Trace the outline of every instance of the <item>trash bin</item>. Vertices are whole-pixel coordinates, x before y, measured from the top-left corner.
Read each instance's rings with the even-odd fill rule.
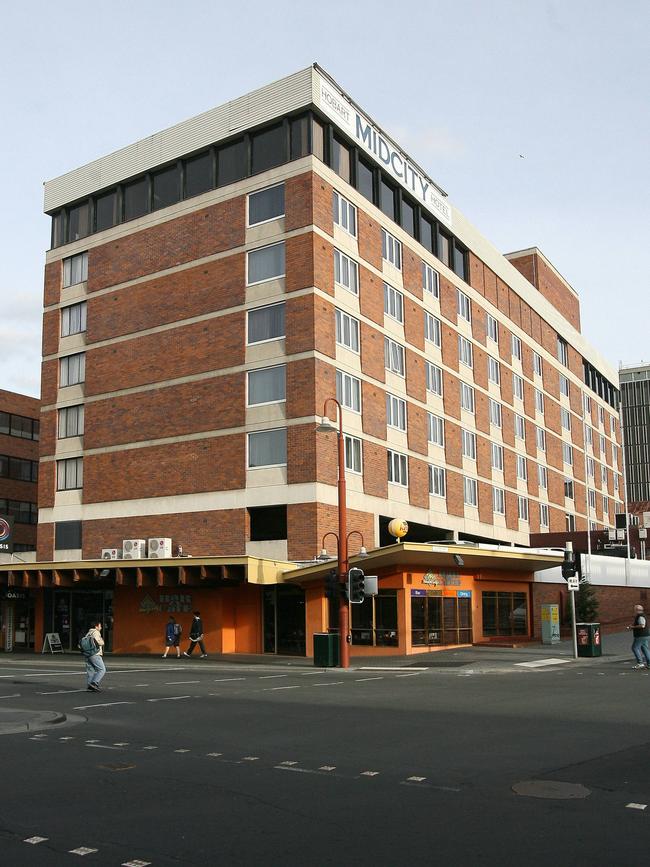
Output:
[[[313,637],[314,643],[314,665],[318,667],[335,667],[339,665],[339,654],[338,633],[315,633]]]
[[[590,658],[602,656],[601,632],[600,623],[576,623],[578,657],[583,657]]]

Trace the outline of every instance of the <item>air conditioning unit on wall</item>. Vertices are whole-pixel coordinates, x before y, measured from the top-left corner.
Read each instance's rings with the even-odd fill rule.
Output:
[[[101,550],[101,559],[113,560],[122,559],[122,550],[115,548],[105,548]]]
[[[146,542],[142,539],[132,539],[130,540],[123,540],[123,559],[146,559]]]
[[[162,538],[161,537],[148,539],[148,556],[150,559],[161,558],[168,558],[172,557],[172,538]]]

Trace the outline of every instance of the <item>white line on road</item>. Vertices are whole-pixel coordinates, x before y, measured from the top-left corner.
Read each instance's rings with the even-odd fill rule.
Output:
[[[284,761],[279,763],[280,766],[293,766],[299,763],[296,761]]]
[[[244,756],[243,758],[242,756],[242,761],[255,761],[259,760],[259,757],[253,756]]]
[[[69,851],[70,854],[74,854],[78,855],[83,856],[94,853],[98,851],[96,848],[83,847],[78,847],[78,848],[70,850]]]
[[[626,808],[640,810],[644,810],[646,809],[648,805],[647,804],[643,804],[631,802],[626,805]]]
[[[408,778],[407,777],[407,782],[422,782],[427,779],[425,778],[427,777],[417,776],[412,776]]]
[[[119,747],[124,747],[129,745],[129,742],[116,742],[112,745]]]
[[[37,692],[36,695],[48,695],[67,694],[71,694],[83,692],[87,691],[86,687],[81,689],[67,690],[60,690],[44,692]]]
[[[0,675],[2,679],[19,677],[42,677],[46,675],[47,677],[70,676],[78,676],[80,673],[79,668],[72,669],[62,672],[52,672],[46,669],[41,670],[35,673],[29,673],[19,672],[15,674],[7,675]],[[158,668],[154,669],[150,668],[142,669],[110,669],[110,675],[119,674],[153,672],[175,670],[186,670],[180,667],[172,669],[166,667],[165,669]]]
[[[29,838],[24,839],[23,842],[34,845],[47,841],[49,838],[37,836],[34,836]]]
[[[148,862],[137,859],[125,862],[120,867],[150,867],[152,862]]]
[[[1,699],[9,699],[13,698],[20,697],[20,694],[13,694],[9,695],[6,695],[0,696]]]
[[[337,682],[315,683],[311,685],[314,687],[328,686],[335,685],[339,685],[344,683],[344,681],[337,681]]]
[[[218,757],[222,756],[222,753],[218,752],[211,752],[207,754],[205,754],[209,757]]]
[[[152,698],[145,700],[148,702],[156,702],[167,701],[187,699],[192,697],[188,695],[184,695],[182,696],[178,696],[159,698]]]
[[[149,745],[150,746],[145,746],[141,749],[145,750],[149,750],[149,751],[158,749],[158,747],[157,746]]]
[[[300,673],[300,676],[321,676],[325,673],[322,671],[313,671],[311,672],[306,672]]]
[[[176,753],[187,753],[191,751],[188,749],[182,748],[184,749],[177,749],[173,751]]]
[[[117,702],[113,702],[74,707],[73,709],[87,709],[104,707],[108,707],[118,705],[133,704],[136,702],[126,701],[119,701]]]
[[[179,685],[194,684],[202,682],[199,680],[192,680],[190,681],[168,682],[164,682],[163,686],[164,685]]]
[[[89,748],[98,748],[117,751],[121,751],[119,747],[92,743],[86,743],[85,746]]]
[[[531,669],[548,666],[570,663],[572,659],[568,659],[548,658],[550,659],[537,660],[520,663],[515,663],[517,666]]]
[[[289,676],[285,674],[281,674],[279,675],[272,675],[260,676],[259,680],[260,679],[268,679],[283,678]]]
[[[416,676],[420,676],[421,672],[417,671],[419,672],[415,672],[406,674],[398,674],[394,677],[399,678],[412,677]]]
[[[329,772],[330,772],[336,769],[336,766],[320,766],[318,770]]]
[[[370,677],[366,678],[356,679],[356,682],[363,682],[379,680],[384,679],[384,677],[382,676],[377,676],[373,677]]]
[[[359,775],[364,776],[373,777],[379,775],[379,772],[373,771],[364,771]]]
[[[265,688],[261,691],[271,691],[288,690],[301,688],[303,688],[297,685],[293,685],[291,686],[284,686],[268,688]]]
[[[363,666],[358,669],[360,671],[403,671],[404,667],[402,666],[393,667],[383,666]],[[419,667],[417,668],[409,666],[409,671],[415,671],[422,672],[427,671],[427,667]]]
[[[227,678],[215,679],[214,683],[215,682],[221,682],[238,681],[242,681],[246,679],[247,678],[241,677],[236,677],[234,678]]]

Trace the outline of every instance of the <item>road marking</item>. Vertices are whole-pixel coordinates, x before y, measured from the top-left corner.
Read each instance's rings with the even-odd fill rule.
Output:
[[[408,778],[407,777],[407,782],[422,782],[427,779],[425,778],[427,777],[416,776],[412,776]]]
[[[384,679],[384,677],[382,676],[374,676],[376,677],[372,677],[357,679],[356,682],[364,682],[378,680]]]
[[[14,674],[6,675],[0,675],[0,679],[14,678],[19,676],[22,677],[42,677],[46,675],[49,677],[67,676],[74,677],[80,676],[79,669],[76,667],[65,672],[52,672],[46,669],[40,670],[35,673],[24,673],[22,670]],[[153,672],[175,670],[186,670],[182,668],[167,668],[125,669],[124,670],[114,669],[110,670],[111,675],[136,673]]]
[[[125,862],[120,867],[148,867],[153,862],[148,862],[137,859]]]
[[[143,683],[139,684],[135,684],[134,687],[138,688],[139,687],[147,687],[150,685],[147,683]]]
[[[89,744],[98,743],[99,741],[99,739],[86,739],[85,743],[91,743]]]
[[[529,662],[515,663],[516,666],[527,668],[531,668],[531,669],[568,663],[573,661],[569,659],[547,658],[549,659],[535,660]]]
[[[251,756],[244,756],[243,758],[242,756],[242,761],[254,761],[259,760],[259,757]]]
[[[385,666],[363,666],[358,669],[360,671],[403,671],[405,666],[395,666],[391,667]],[[412,671],[423,672],[429,670],[425,667],[413,667],[409,666],[409,670]]]
[[[29,838],[24,839],[23,842],[34,845],[47,841],[49,838],[37,836],[34,836]]]
[[[227,678],[215,679],[214,683],[215,682],[221,682],[238,681],[242,681],[246,679],[247,678],[241,677],[235,677],[233,678]]]
[[[187,695],[177,696],[161,698],[152,698],[145,700],[148,702],[159,702],[164,701],[179,700],[191,698],[191,696]]]
[[[336,766],[320,766],[318,770],[330,772],[336,769]]]
[[[260,676],[259,679],[267,679],[284,678],[288,676],[289,675],[283,674],[279,674],[281,675],[274,675]]]
[[[192,680],[190,681],[166,682],[163,684],[165,685],[177,685],[194,684],[202,682],[199,680]]]
[[[159,747],[150,745],[151,746],[145,746],[144,745],[143,750],[152,750],[159,749],[157,748]]]
[[[0,696],[0,698],[5,699],[9,699],[13,698],[20,697],[20,694],[12,694],[10,695],[6,695]]]
[[[648,805],[647,804],[643,804],[631,802],[626,805],[626,808],[640,810],[644,810],[646,809]]]
[[[379,775],[379,772],[373,771],[364,771],[359,775],[364,776],[373,777]]]
[[[306,672],[300,673],[300,676],[322,676],[324,672],[322,671],[317,671],[315,672]]]
[[[133,704],[136,702],[126,701],[120,701],[116,702],[103,703],[83,706],[77,706],[72,709],[85,709],[106,707],[118,705]]]
[[[65,690],[60,690],[44,692],[37,692],[36,695],[47,695],[66,694],[70,694],[83,692],[87,691],[86,687],[81,689]]]
[[[69,851],[70,854],[74,854],[82,856],[98,852],[97,848],[79,847],[78,848],[70,850]]]
[[[280,766],[293,766],[295,765],[299,763],[296,761],[284,761],[279,763]]]
[[[218,752],[212,752],[205,754],[209,757],[219,757],[223,755],[222,753]]]
[[[116,742],[112,745],[119,747],[124,747],[129,745],[129,742]]]
[[[98,748],[119,751],[120,749],[119,747],[99,744],[97,743],[86,743],[85,746],[89,748]]]
[[[339,682],[335,682],[315,683],[311,685],[314,687],[329,686],[342,684],[345,682],[343,681],[337,681]]]
[[[298,685],[293,685],[291,686],[283,686],[279,687],[265,688],[261,691],[269,691],[286,690],[302,688]]]
[[[394,677],[399,678],[418,676],[422,673],[418,671],[419,672],[415,672],[406,674],[398,674]]]
[[[59,740],[62,741],[69,741],[75,739],[75,737],[73,736],[67,736],[63,737],[60,737]]]
[[[187,753],[191,751],[188,749],[177,749],[173,751],[176,753]]]

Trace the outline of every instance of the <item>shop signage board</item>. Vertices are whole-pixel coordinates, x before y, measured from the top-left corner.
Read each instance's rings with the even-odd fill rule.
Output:
[[[470,590],[458,590],[456,595],[460,598],[471,598],[471,594],[472,595]]]
[[[576,576],[572,576],[567,579],[567,588],[569,592],[578,591],[579,589],[579,578],[576,574]]]
[[[7,554],[12,554],[14,550],[13,534],[14,518],[8,515],[0,515],[0,553]]]
[[[59,633],[46,633],[43,644],[42,653],[50,652],[51,653],[63,653],[63,647],[60,638]]]

